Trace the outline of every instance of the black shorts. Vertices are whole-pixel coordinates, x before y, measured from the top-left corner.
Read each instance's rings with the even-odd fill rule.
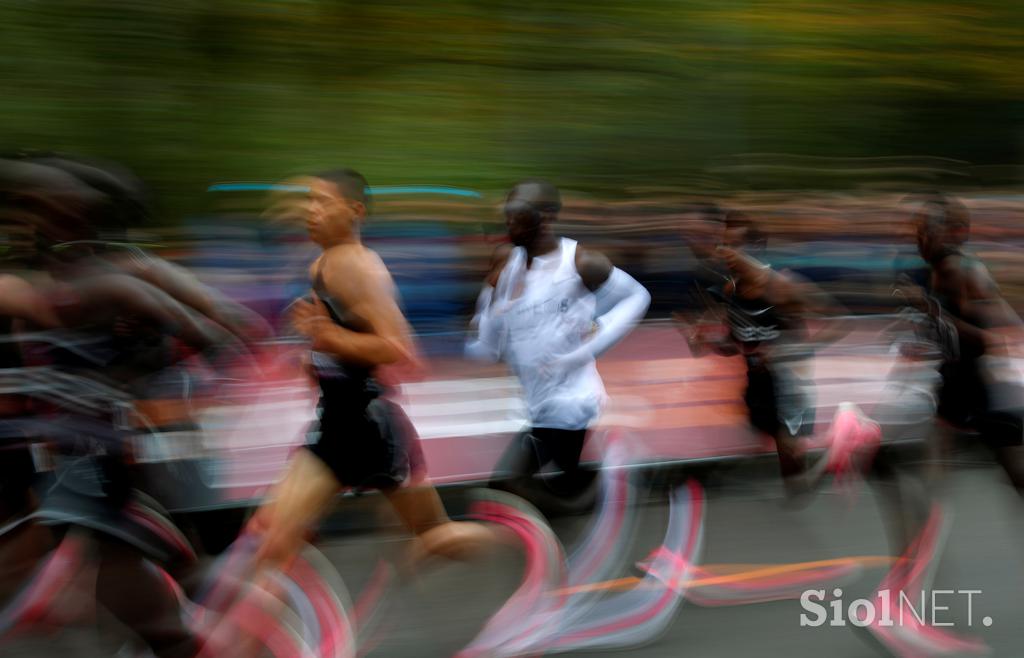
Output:
[[[1024,419],[1019,412],[992,409],[988,384],[982,374],[980,364],[972,360],[945,363],[939,368],[942,381],[939,393],[938,415],[953,425],[977,431],[984,442],[992,447],[1007,447],[1021,445],[1024,441]]]
[[[87,528],[130,545],[157,562],[171,565],[194,560],[194,549],[175,524],[167,510],[151,497],[131,487],[125,479],[130,477],[127,467],[116,460],[95,456],[62,457],[58,462],[56,482],[45,494],[37,513],[40,523],[55,526],[72,526]],[[116,480],[115,492],[107,485]]]
[[[35,478],[35,464],[29,448],[23,445],[0,445],[0,515],[5,516],[23,511],[30,499],[29,492]]]
[[[322,381],[318,408],[319,420],[313,429],[318,435],[308,449],[329,467],[344,488],[392,490],[398,487],[411,477],[422,475],[426,470],[418,437],[410,421],[398,405],[378,396],[373,387],[359,387]]]
[[[587,429],[571,430],[538,427],[531,430],[528,436],[532,437],[531,446],[535,453],[540,466],[552,462],[565,473],[573,472],[579,469],[582,452],[588,433]]]
[[[565,474],[573,474],[580,471],[580,460],[584,444],[588,433],[587,429],[573,430],[546,428],[533,428],[517,435],[508,446],[495,467],[493,479],[497,482],[505,479],[531,476],[540,471],[545,465],[552,463]]]
[[[783,432],[791,436],[807,436],[813,432],[814,418],[814,406],[803,391],[803,383],[790,374],[783,374],[761,362],[748,358],[747,381],[744,397],[750,423],[755,428],[774,437]]]

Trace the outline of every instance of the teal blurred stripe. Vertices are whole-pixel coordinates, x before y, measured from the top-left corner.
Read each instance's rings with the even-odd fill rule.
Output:
[[[430,194],[471,198],[483,198],[478,191],[452,187],[422,185],[424,186],[380,186],[367,188],[367,192],[372,195]],[[208,186],[208,192],[264,191],[309,192],[308,186],[264,183],[222,183]]]

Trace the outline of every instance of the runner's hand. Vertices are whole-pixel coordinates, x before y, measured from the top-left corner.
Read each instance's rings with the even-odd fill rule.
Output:
[[[898,278],[896,283],[893,288],[893,295],[904,300],[907,305],[923,313],[928,313],[930,309],[926,293],[921,287],[914,282],[906,275],[902,274]]]
[[[327,309],[323,302],[314,295],[311,303],[301,299],[295,301],[292,306],[290,317],[292,324],[300,334],[314,341],[319,332],[326,326],[330,326],[332,322]]]

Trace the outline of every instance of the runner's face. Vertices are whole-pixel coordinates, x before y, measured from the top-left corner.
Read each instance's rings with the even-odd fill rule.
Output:
[[[946,238],[943,221],[931,216],[927,211],[922,211],[916,218],[916,238],[919,254],[925,261],[930,261],[943,249]]]
[[[361,202],[348,199],[341,192],[334,183],[319,179],[309,179],[308,186],[310,191],[305,212],[306,227],[312,240],[318,244],[325,247],[347,240],[356,232],[358,224],[365,214],[365,207]]]
[[[533,243],[541,233],[544,221],[542,215],[525,202],[513,200],[506,203],[504,211],[509,238],[514,245],[526,247]]]

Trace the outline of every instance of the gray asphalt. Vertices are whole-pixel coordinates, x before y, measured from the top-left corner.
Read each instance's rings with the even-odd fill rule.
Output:
[[[953,522],[932,589],[981,590],[973,599],[972,626],[968,629],[965,597],[940,595],[939,603],[950,605],[949,612],[938,612],[937,620],[956,623],[954,630],[985,639],[997,656],[1024,656],[1024,634],[1017,602],[1023,585],[1024,504],[1002,480],[1002,473],[990,466],[974,466],[953,472],[946,495]],[[846,499],[831,493],[819,494],[806,508],[795,510],[785,505],[774,481],[744,480],[742,470],[709,487],[703,563],[786,563],[889,553],[881,515],[870,491],[865,491],[852,508]],[[880,655],[851,628],[805,628],[798,623],[803,610],[797,600],[723,608],[701,608],[688,603],[681,607],[666,634],[645,645],[622,652],[632,656],[663,658],[679,656],[827,656],[837,658]],[[516,584],[520,566],[514,555],[502,555],[478,564],[443,564],[404,591],[394,614],[399,621],[372,656],[449,656],[465,645]],[[386,544],[381,538],[332,539],[324,548],[347,581],[355,586],[367,560]],[[643,521],[635,537],[635,557],[639,559],[657,545],[666,521],[666,505],[654,501],[640,509]],[[884,574],[881,568],[865,569],[854,582],[843,585],[845,601],[870,595]],[[568,547],[581,526],[582,519],[560,519],[552,523]],[[994,620],[989,628],[979,624],[984,615]],[[579,656],[610,654],[578,652]]]
[[[956,623],[954,630],[985,639],[995,656],[1024,656],[1024,634],[1018,602],[1024,583],[1024,506],[995,467],[982,461],[962,464],[951,473],[944,499],[954,519],[932,589],[982,591],[973,598],[973,626],[968,628],[964,597],[947,597],[951,609],[939,617]],[[820,493],[802,510],[785,505],[777,479],[752,475],[741,466],[710,479],[702,561],[706,564],[787,563],[863,555],[885,555],[889,552],[881,516],[872,493],[866,489],[852,506],[847,499],[828,491]],[[515,550],[505,549],[475,563],[438,563],[401,587],[389,608],[388,625],[371,657],[410,657],[452,656],[469,641],[519,582],[522,562]],[[687,603],[680,608],[666,633],[644,645],[618,653],[647,658],[763,656],[850,658],[880,654],[849,627],[802,628],[798,622],[803,611],[798,600],[721,608],[703,608]],[[372,518],[388,529],[373,532],[350,531],[328,537],[319,544],[353,594],[359,591],[378,556],[399,556],[409,540],[390,527],[390,512],[371,497],[352,503],[364,520]],[[80,628],[0,646],[0,655],[15,658],[55,655],[93,657],[108,655],[120,645],[107,634]],[[667,517],[664,489],[656,488],[638,510],[641,520],[634,538],[633,558],[642,558],[659,543]],[[882,568],[869,568],[843,587],[846,602],[870,594],[882,576]],[[570,547],[586,521],[585,517],[556,519],[551,523],[565,545]],[[579,652],[577,656],[609,656],[609,652]],[[990,628],[979,624],[984,615],[993,618]]]

